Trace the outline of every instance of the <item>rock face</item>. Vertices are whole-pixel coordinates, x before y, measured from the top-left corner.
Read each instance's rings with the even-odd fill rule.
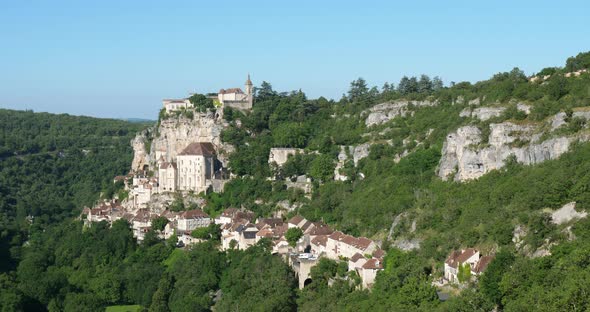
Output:
[[[562,224],[567,223],[572,220],[577,219],[585,218],[588,214],[585,212],[578,212],[575,210],[576,202],[570,202],[552,213],[552,222],[555,224]]]
[[[509,156],[514,155],[517,162],[524,164],[534,164],[558,157],[569,150],[570,145],[577,140],[588,141],[587,136],[558,137],[540,143],[540,134],[533,134],[534,126],[516,124],[508,122],[490,125],[490,134],[487,146],[481,147],[481,132],[477,127],[471,126],[462,127],[448,136],[444,144],[437,174],[444,180],[448,179],[454,174],[455,181],[463,181],[478,178],[492,170],[502,168]]]
[[[195,115],[194,119],[189,119],[182,116],[175,118],[170,118],[162,120],[158,129],[158,134],[153,140],[151,150],[152,159],[157,160],[161,155],[168,161],[174,158],[187,146],[193,142],[209,142],[214,145],[218,153],[218,157],[223,162],[223,154],[219,152],[223,147],[220,136],[223,129],[229,126],[222,118],[216,118],[215,113],[204,113]]]
[[[269,164],[276,163],[276,165],[280,167],[284,165],[287,161],[289,156],[295,155],[298,154],[303,153],[303,149],[295,148],[271,148],[270,151],[268,161]]]
[[[505,107],[481,107],[477,108],[472,111],[468,108],[464,109],[460,114],[460,117],[473,117],[479,119],[483,121],[496,117],[500,116],[506,109]]]
[[[433,106],[437,105],[439,103],[436,101],[416,101],[398,100],[398,101],[382,103],[374,106],[368,110],[368,115],[365,121],[366,126],[368,127],[381,124],[393,119],[398,116],[404,116],[410,111],[409,106],[412,105],[416,107]]]
[[[147,165],[149,166],[151,159],[146,147],[146,142],[148,142],[149,129],[137,134],[135,138],[131,140],[131,145],[134,151],[134,157],[132,161],[132,171],[138,171],[143,169]]]

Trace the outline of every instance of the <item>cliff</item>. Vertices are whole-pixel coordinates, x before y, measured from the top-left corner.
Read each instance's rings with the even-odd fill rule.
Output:
[[[588,135],[583,132],[567,135],[554,135],[551,139],[542,140],[542,128],[547,128],[544,123],[536,124],[520,124],[508,121],[489,125],[490,133],[486,144],[482,138],[482,133],[480,129],[471,125],[461,127],[454,132],[448,135],[442,149],[442,154],[437,173],[444,181],[452,178],[456,181],[464,181],[478,178],[492,170],[499,169],[505,166],[505,162],[509,157],[514,156],[517,162],[527,165],[539,163],[547,160],[554,159],[569,151],[570,146],[577,141],[588,141]],[[565,124],[562,120],[565,114],[561,113],[548,120],[552,131]],[[587,114],[577,113],[574,117],[588,118]]]
[[[155,163],[162,155],[167,162],[173,159],[188,145],[193,142],[209,142],[214,145],[218,154],[218,159],[224,166],[227,165],[227,156],[233,150],[233,146],[221,143],[221,132],[229,126],[227,122],[221,118],[215,113],[210,112],[206,113],[196,113],[193,118],[188,118],[182,115],[169,117],[160,121],[159,125],[155,129],[155,131],[145,131],[137,135],[131,142],[134,150],[134,157],[132,165],[133,170],[141,170],[146,163],[151,168],[155,168]]]

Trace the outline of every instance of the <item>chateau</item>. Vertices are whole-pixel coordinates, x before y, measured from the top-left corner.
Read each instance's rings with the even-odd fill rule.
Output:
[[[253,84],[248,73],[248,75],[245,84],[245,92],[239,88],[220,89],[218,93],[209,94],[208,97],[216,102],[217,106],[221,108],[228,107],[242,111],[250,111],[252,108],[254,95],[253,94]],[[166,99],[162,100],[165,109],[167,113],[180,110],[184,108],[185,109],[191,106],[190,100],[186,98],[184,99]]]

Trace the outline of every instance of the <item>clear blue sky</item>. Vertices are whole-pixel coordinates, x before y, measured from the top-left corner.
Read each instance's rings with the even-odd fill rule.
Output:
[[[397,82],[402,75],[440,75],[445,82],[486,79],[496,72],[509,70],[517,65],[529,74],[548,66],[562,66],[567,57],[590,49],[589,1],[318,1],[106,1],[20,1],[0,0],[0,107],[117,118],[133,117],[156,118],[162,98],[183,97],[189,92],[211,92],[223,88],[242,86],[249,71],[255,85],[267,80],[279,91],[302,89],[312,98],[323,96],[338,99],[347,89],[351,80],[362,77],[371,85],[381,86],[385,81]]]

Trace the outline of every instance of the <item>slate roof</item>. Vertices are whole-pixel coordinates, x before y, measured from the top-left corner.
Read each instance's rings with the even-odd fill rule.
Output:
[[[177,155],[197,155],[210,156],[215,155],[215,149],[212,143],[206,142],[194,142],[190,144],[180,153]]]

